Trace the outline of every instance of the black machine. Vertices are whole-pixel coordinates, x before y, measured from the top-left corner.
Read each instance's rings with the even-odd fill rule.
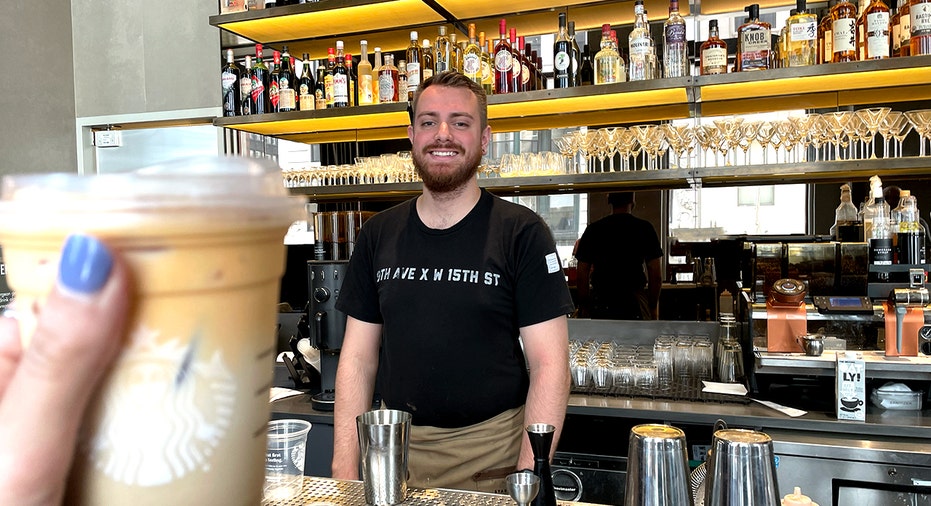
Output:
[[[309,300],[307,316],[310,346],[320,351],[321,392],[311,397],[313,408],[322,411],[332,411],[335,400],[335,380],[340,350],[346,325],[346,315],[335,308],[342,281],[348,266],[348,260],[330,260],[320,261],[312,260],[307,262]]]

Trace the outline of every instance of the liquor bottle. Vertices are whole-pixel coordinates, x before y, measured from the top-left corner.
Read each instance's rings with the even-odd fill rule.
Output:
[[[519,91],[531,91],[533,88],[533,83],[531,79],[531,70],[533,65],[529,60],[527,55],[529,52],[529,43],[526,43],[524,37],[520,35],[516,46],[518,59],[520,63],[520,71],[518,87]]]
[[[450,70],[451,50],[451,45],[450,40],[447,35],[446,26],[442,24],[438,29],[438,35],[435,41],[434,50],[435,54],[434,73],[438,73]]]
[[[241,107],[241,91],[240,87],[241,71],[234,61],[233,49],[226,50],[226,58],[227,62],[224,66],[221,72],[221,80],[223,116],[227,117],[239,114]]]
[[[862,15],[864,22],[864,60],[877,59],[884,59],[890,57],[890,8],[881,0],[872,0],[867,6]]]
[[[855,25],[856,29],[856,38],[855,36],[857,51],[857,60],[861,61],[865,59],[865,18],[863,14],[870,0],[858,0],[857,16],[857,20]]]
[[[326,68],[323,64],[319,64],[316,70],[316,78],[314,92],[314,109],[324,109],[328,108],[327,101],[326,80],[327,76]]]
[[[336,53],[334,57],[334,64],[332,74],[332,107],[336,108],[349,106],[349,73],[344,63],[344,50],[343,41],[339,40],[336,43]]]
[[[907,0],[899,0],[898,3],[891,1],[889,6],[895,11],[890,18],[890,30],[891,50],[890,52],[892,57],[897,57],[901,56],[901,17],[900,6],[902,2]]]
[[[912,55],[910,42],[911,36],[911,9],[910,0],[902,0],[899,5],[900,19],[900,56],[908,56]]]
[[[278,110],[281,112],[288,112],[296,110],[296,92],[295,87],[297,83],[297,78],[294,71],[292,63],[292,59],[287,46],[283,46],[281,58],[281,65],[279,70],[278,83]]]
[[[394,58],[392,54],[384,54],[384,62],[379,71],[379,98],[380,103],[390,103],[398,101],[398,71],[394,64]]]
[[[910,0],[909,4],[910,20],[910,42],[909,55],[927,55],[931,54],[931,0]]]
[[[926,232],[920,222],[920,216],[916,197],[910,194],[909,190],[901,190],[900,197],[898,229],[897,227],[898,263],[905,264],[924,264],[926,260],[925,238]]]
[[[579,85],[594,85],[594,69],[592,64],[590,52],[588,44],[584,44],[584,51],[581,57],[581,61],[579,69]]]
[[[482,84],[482,49],[478,44],[476,38],[476,28],[474,23],[468,24],[469,38],[469,42],[463,53],[463,74],[474,82]]]
[[[857,61],[856,32],[856,6],[846,0],[841,0],[835,6],[831,8],[832,30],[832,46],[833,54],[831,62],[836,63],[853,61]]]
[[[413,97],[421,83],[421,70],[422,54],[417,31],[410,31],[410,44],[407,48],[405,53],[406,59],[407,88],[399,90],[402,94],[406,95],[409,101],[413,101]]]
[[[512,61],[513,57],[509,41],[507,36],[506,19],[501,19],[499,23],[499,39],[494,49],[494,63],[495,79],[494,94],[505,94],[515,91],[511,88],[512,74]]]
[[[635,14],[635,22],[634,27],[629,37],[629,81],[636,81],[647,80],[655,78],[655,47],[650,32],[643,0],[635,0],[634,10]],[[596,54],[596,68],[598,65],[598,58]],[[604,39],[604,30],[602,35]]]
[[[271,112],[279,112],[279,87],[278,78],[279,80],[281,53],[276,50],[273,53],[273,65],[269,77],[269,85],[268,89],[269,101]]]
[[[818,17],[807,10],[806,0],[796,0],[796,14],[790,17],[785,24],[787,28],[785,49],[786,53],[785,61],[787,67],[796,67],[814,65],[817,60]]]
[[[830,232],[835,241],[842,242],[857,242],[859,239],[859,230],[860,226],[857,208],[852,204],[851,197],[851,190],[849,184],[844,183],[841,187],[841,193],[840,202],[835,211],[835,219],[834,226],[831,227]]]
[[[435,63],[435,53],[429,39],[423,39],[421,50],[421,83],[434,75]]]
[[[544,78],[542,74],[542,65],[538,64],[538,59],[540,59],[536,50],[531,49],[529,59],[533,66],[532,71],[532,78],[534,82],[533,86],[533,90],[540,90],[545,89],[543,82]]]
[[[404,91],[409,88],[408,79],[408,75],[406,70],[407,64],[406,60],[400,59],[397,66],[398,72],[398,102],[408,102],[409,100],[408,94]]]
[[[536,60],[536,68],[541,69],[538,73],[538,78],[537,89],[546,89],[546,83],[547,79],[542,72],[543,64],[542,57],[537,56]]]
[[[449,33],[450,45],[450,61],[449,70],[450,70],[462,73],[462,56],[463,48],[457,40],[457,33]]]
[[[706,75],[723,74],[727,73],[727,45],[719,36],[718,21],[713,19],[709,21],[709,38],[700,46],[700,75]]]
[[[569,39],[567,25],[567,16],[565,12],[558,13],[558,29],[554,43],[553,55],[554,55],[553,65],[554,69],[554,88],[558,89],[572,87],[572,81],[570,77],[572,71],[572,47]]]
[[[372,66],[368,59],[367,46],[367,40],[360,40],[360,46],[361,50],[360,57],[360,61],[357,67],[357,75],[359,94],[359,105],[370,105],[374,103],[372,73]]]
[[[889,225],[890,215],[890,209],[888,203],[885,203],[881,185],[878,193],[873,185],[874,190],[872,194],[874,202],[869,211],[871,218],[870,230],[868,238],[869,247],[868,249],[869,263],[873,265],[891,265],[893,262],[892,232]]]
[[[373,51],[374,53],[374,61],[372,69],[373,104],[380,103],[379,82],[379,73],[382,63],[381,48],[376,46]]]
[[[743,9],[749,13],[749,20],[737,29],[737,53],[735,71],[751,71],[768,69],[770,64],[771,40],[771,24],[759,20],[759,4],[752,4]]]
[[[833,58],[833,23],[830,11],[833,6],[837,4],[837,0],[830,0],[827,8],[822,10],[821,17],[818,29],[818,49],[817,53],[818,63],[831,63]]]
[[[314,92],[316,87],[313,76],[310,69],[310,59],[308,53],[303,53],[302,58],[302,73],[298,83],[298,106],[300,110],[314,110],[315,104]]]
[[[537,89],[537,73],[535,52],[532,50],[532,46],[530,42],[523,42],[523,46],[524,50],[522,57],[527,66],[527,81],[523,91],[533,91]],[[520,38],[523,41],[523,37]]]
[[[671,0],[669,6],[669,15],[664,24],[664,41],[663,52],[665,60],[664,65],[664,77],[668,78],[689,76],[688,45],[686,37],[685,19],[679,14],[678,0]]]
[[[353,68],[353,60],[350,53],[346,53],[344,56],[345,66],[348,72],[348,80],[347,80],[349,91],[349,105],[354,106],[358,105],[358,97],[357,76]]]
[[[250,115],[253,113],[252,98],[252,59],[251,55],[246,55],[245,58],[244,68],[242,72],[239,85],[240,87],[240,115]]]
[[[611,29],[609,24],[602,25],[602,33],[599,52],[595,55],[594,68],[594,84],[598,85],[624,82],[626,76],[624,70],[622,61],[611,36]]]
[[[520,54],[521,50],[518,43],[518,38],[516,28],[509,28],[509,38],[512,55],[511,87],[510,86],[511,91],[516,92],[523,91],[521,88],[521,67]]]
[[[581,51],[576,40],[575,31],[575,21],[568,21],[568,34],[572,47],[572,70],[570,74],[570,86],[574,87],[579,85],[579,70],[581,62]]]
[[[482,45],[484,49],[482,52],[482,86],[485,91],[486,95],[490,95],[494,93],[495,76],[494,65],[492,54],[491,40],[484,40]],[[480,32],[481,39],[484,39],[484,32]]]

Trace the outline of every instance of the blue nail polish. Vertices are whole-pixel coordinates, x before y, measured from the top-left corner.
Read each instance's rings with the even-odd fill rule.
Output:
[[[82,235],[73,235],[68,237],[64,246],[59,271],[59,280],[64,287],[76,292],[88,294],[96,292],[102,288],[110,274],[113,260],[111,254],[101,242],[94,238]]]

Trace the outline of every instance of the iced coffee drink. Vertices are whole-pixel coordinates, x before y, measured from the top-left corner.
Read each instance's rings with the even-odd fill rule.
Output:
[[[69,234],[78,231],[99,237],[127,258],[137,293],[122,351],[100,388],[84,421],[65,503],[78,505],[255,504],[261,503],[268,415],[268,390],[272,380],[277,300],[285,256],[283,241],[288,226],[302,215],[303,202],[287,197],[278,171],[244,159],[209,159],[170,164],[129,174],[93,176],[59,175],[5,177],[0,194],[0,241],[23,337],[32,335],[38,310],[55,282],[61,247]]]

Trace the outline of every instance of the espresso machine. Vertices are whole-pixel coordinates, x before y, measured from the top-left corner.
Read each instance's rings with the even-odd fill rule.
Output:
[[[342,281],[348,268],[348,260],[328,260],[322,261],[312,260],[307,262],[309,300],[307,316],[310,346],[320,351],[321,392],[312,396],[311,401],[313,408],[320,411],[332,411],[335,403],[335,380],[340,350],[346,325],[346,315],[335,308]]]

